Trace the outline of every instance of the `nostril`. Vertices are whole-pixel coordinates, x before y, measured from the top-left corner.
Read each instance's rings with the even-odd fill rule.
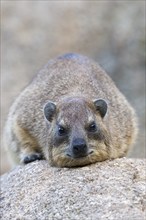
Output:
[[[73,148],[74,152],[78,152],[79,151],[79,147],[77,146],[73,146]]]
[[[78,150],[82,150],[86,148],[86,145],[84,144],[79,144],[81,145],[76,145],[74,146],[75,150],[80,151]]]
[[[77,157],[81,157],[86,155],[87,153],[87,145],[83,144],[85,145],[74,145],[73,148],[73,154]]]
[[[85,150],[86,149],[86,145],[85,144],[83,145],[74,145],[73,148],[75,152],[80,152]]]
[[[82,157],[87,155],[87,150],[88,152],[86,142],[84,139],[80,138],[77,138],[73,140],[72,145],[72,152],[74,157]]]

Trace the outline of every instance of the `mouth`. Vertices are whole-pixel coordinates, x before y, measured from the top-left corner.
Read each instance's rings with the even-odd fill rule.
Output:
[[[77,156],[72,155],[69,153],[66,154],[66,156],[72,159],[78,159],[85,158],[92,154],[93,154],[93,150],[89,150],[91,151],[88,151],[86,155],[77,157]]]
[[[61,167],[81,167],[87,165],[88,165],[97,161],[96,158],[96,156],[94,150],[92,150],[88,151],[84,156],[75,157],[71,152],[68,152],[60,154],[53,155],[52,165],[54,166]]]

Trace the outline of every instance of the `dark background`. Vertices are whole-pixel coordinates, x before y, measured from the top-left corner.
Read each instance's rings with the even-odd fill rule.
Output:
[[[116,83],[119,88],[125,95],[129,101],[136,110],[139,120],[139,128],[140,130],[137,142],[129,156],[143,158],[145,155],[145,1],[138,0],[120,1],[57,1],[14,1],[3,0],[1,3],[1,41],[2,45],[1,50],[1,134],[6,119],[9,108],[15,98],[20,92],[29,82],[38,70],[51,58],[67,52],[74,52],[82,54],[92,58],[98,62],[109,74]],[[10,167],[6,154],[3,148],[3,144],[1,144],[1,173],[6,172]]]

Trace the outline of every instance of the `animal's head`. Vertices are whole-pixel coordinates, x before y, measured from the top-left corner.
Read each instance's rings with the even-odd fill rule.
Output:
[[[88,164],[93,163],[107,159],[109,154],[109,136],[104,122],[104,118],[107,112],[108,107],[106,101],[102,99],[98,99],[93,101],[84,98],[77,97],[67,98],[63,100],[56,104],[52,102],[47,103],[44,108],[44,114],[48,124],[49,124],[48,139],[49,141],[48,158],[53,166],[66,167],[83,166]]]

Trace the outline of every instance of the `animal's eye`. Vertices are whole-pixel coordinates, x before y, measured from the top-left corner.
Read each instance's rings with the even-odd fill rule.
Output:
[[[97,129],[97,127],[95,123],[96,122],[92,122],[88,127],[88,131],[91,132],[95,132]]]
[[[64,127],[59,125],[58,128],[58,133],[60,136],[65,135],[67,131],[66,130]]]

